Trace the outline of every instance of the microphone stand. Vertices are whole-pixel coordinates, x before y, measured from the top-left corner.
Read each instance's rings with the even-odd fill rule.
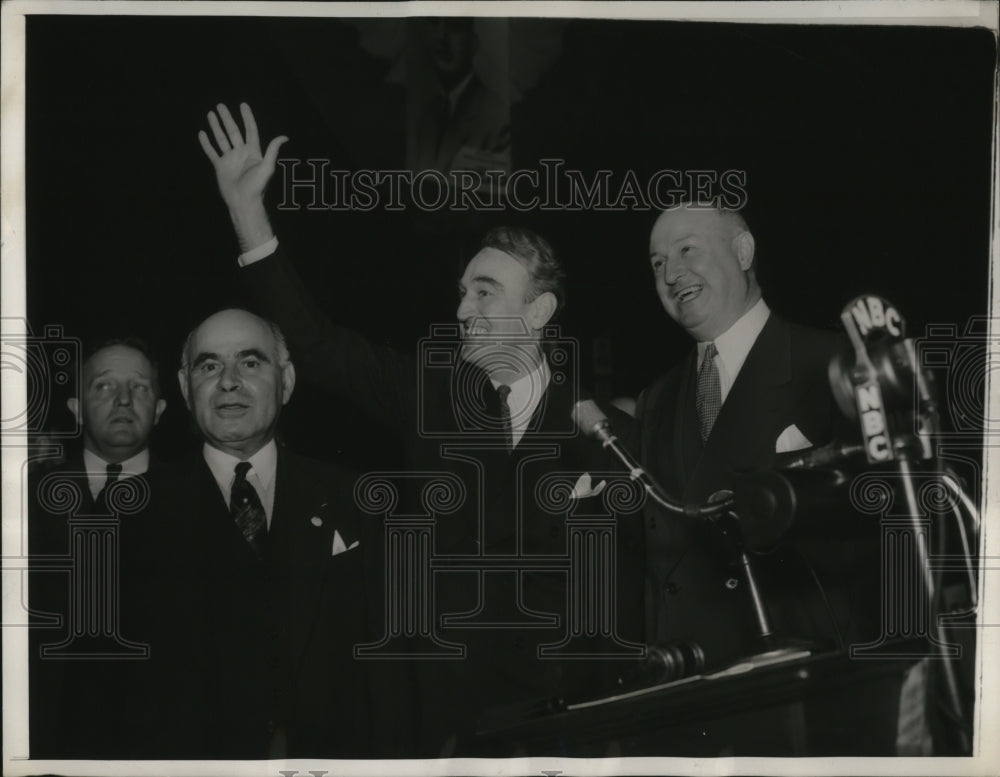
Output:
[[[904,339],[902,346],[913,370],[917,409],[916,415],[917,433],[899,442],[896,459],[908,513],[913,524],[915,538],[920,536],[919,509],[912,466],[914,448],[919,447],[918,460],[929,460],[937,471],[943,471],[933,440],[939,431],[938,402],[931,377],[920,368],[912,339]],[[915,542],[919,574],[931,606],[930,641],[940,660],[948,703],[957,723],[956,729],[959,747],[963,753],[971,753],[971,744],[967,730],[962,724],[965,718],[953,657],[946,648],[945,628],[936,615],[936,589],[929,561],[928,548],[920,542]],[[976,597],[971,561],[967,556],[966,560],[970,578],[970,596]],[[958,484],[954,483],[953,489],[962,497],[966,497]],[[945,486],[950,485],[945,474]]]
[[[790,639],[776,640],[750,555],[747,551],[740,530],[740,518],[734,511],[729,510],[726,515],[733,520],[732,536],[724,526],[719,529],[733,541],[739,552],[740,565],[753,607],[757,630],[757,635],[763,647],[769,648],[741,659],[712,676],[716,676],[739,673],[762,666],[808,657],[813,652],[807,643]],[[718,492],[710,497],[710,502],[721,494],[730,492]]]
[[[732,492],[727,490],[718,491],[711,495],[704,505],[685,506],[670,497],[654,479],[619,442],[607,419],[595,407],[590,409],[582,426],[589,433],[598,437],[604,448],[612,451],[629,472],[631,478],[642,485],[647,494],[669,513],[688,517],[712,520],[723,534],[730,534],[719,522],[720,516],[729,515],[735,519],[737,528],[732,538],[740,553],[740,564],[752,603],[759,637],[762,643],[766,645],[773,642],[773,631],[752,563],[738,529],[739,519],[731,509],[734,501]],[[801,645],[784,644],[740,661],[716,674],[737,673],[758,666],[806,657],[812,652]]]
[[[953,656],[947,649],[945,629],[936,613],[936,592],[926,544],[916,540],[914,544],[920,578],[931,606],[930,639],[931,648],[936,652],[943,675],[947,702],[956,721],[956,732],[961,753],[971,753],[971,741],[964,725],[965,717]],[[898,446],[897,467],[900,478],[908,515],[912,521],[915,539],[921,535],[921,527],[919,521],[920,512],[915,487],[909,446],[905,444]]]

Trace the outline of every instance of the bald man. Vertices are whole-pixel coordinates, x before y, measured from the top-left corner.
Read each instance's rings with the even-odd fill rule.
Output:
[[[740,213],[690,204],[664,211],[656,221],[650,236],[650,263],[658,295],[667,314],[689,334],[697,347],[641,395],[635,412],[642,431],[641,454],[654,476],[668,491],[688,504],[701,504],[715,491],[732,488],[736,473],[773,467],[777,454],[824,444],[830,440],[835,411],[826,375],[829,361],[841,342],[840,335],[788,323],[769,310],[757,281],[754,237]],[[709,664],[719,664],[760,649],[743,577],[729,548],[710,527],[682,524],[656,512],[647,521],[647,637],[653,641],[690,640],[701,644]],[[791,626],[799,636],[835,636],[825,612],[805,625],[798,620]],[[784,565],[783,571],[807,572],[796,559]],[[783,598],[785,590],[773,592],[772,601]],[[779,617],[783,608],[776,603],[773,609]]]
[[[780,454],[829,443],[837,416],[826,372],[831,358],[846,341],[841,334],[788,323],[769,309],[757,281],[755,239],[741,213],[688,204],[662,212],[651,231],[649,255],[656,288],[666,313],[696,341],[689,354],[641,394],[636,409],[642,459],[658,481],[685,504],[702,504],[716,491],[732,488],[738,473],[775,467]],[[668,516],[651,506],[646,515],[646,636],[649,643],[696,642],[703,650],[708,667],[719,667],[793,639],[803,640],[813,651],[832,650],[875,639],[879,635],[878,530],[869,541],[799,541],[754,558],[755,570],[776,642],[760,640],[754,609],[734,545],[710,522]],[[891,754],[897,693],[891,677],[859,706],[855,698],[830,694],[804,706],[810,754]],[[725,752],[747,752],[721,734],[716,746]],[[760,726],[785,726],[778,718]]]
[[[142,590],[147,594],[147,635],[152,651],[148,715],[137,734],[141,757],[251,759],[274,757],[367,757],[372,728],[368,668],[353,661],[353,645],[372,639],[368,631],[361,526],[353,504],[353,477],[319,462],[304,459],[278,446],[274,438],[282,407],[291,399],[296,373],[279,328],[246,311],[229,308],[206,318],[187,338],[178,375],[182,394],[204,441],[197,455],[150,478],[154,505],[127,544],[134,573],[143,576]]]

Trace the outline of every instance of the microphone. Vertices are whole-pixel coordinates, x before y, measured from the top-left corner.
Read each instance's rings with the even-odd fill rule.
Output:
[[[713,517],[722,513],[731,506],[732,500],[721,501],[698,507],[686,507],[669,497],[653,478],[618,440],[605,413],[591,400],[580,400],[573,405],[572,418],[580,430],[588,436],[598,438],[604,447],[611,450],[629,472],[630,477],[639,483],[654,500],[668,511],[693,517]]]
[[[610,448],[629,471],[630,476],[641,483],[644,487],[648,484],[655,485],[651,477],[626,449],[619,442],[611,427],[610,422],[606,415],[593,400],[580,400],[574,404],[572,412],[573,421],[584,434],[598,439],[604,447]]]
[[[869,464],[889,462],[907,454],[898,450],[897,436],[908,437],[906,419],[911,415],[915,381],[922,395],[930,393],[916,365],[912,341],[905,340],[905,320],[887,299],[873,294],[865,294],[854,299],[842,310],[841,318],[853,352],[845,351],[834,357],[829,364],[828,377],[838,405],[845,416],[859,423],[864,452]]]
[[[775,468],[780,469],[796,469],[826,467],[843,462],[864,453],[864,448],[861,444],[843,443],[839,444],[831,443],[825,446],[776,455]]]

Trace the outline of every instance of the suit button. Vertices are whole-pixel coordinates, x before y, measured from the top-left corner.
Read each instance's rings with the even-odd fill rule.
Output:
[[[269,737],[274,734],[277,727],[274,720],[268,720],[266,724],[266,732]]]
[[[738,585],[738,580],[735,578],[728,578],[725,583],[726,588],[730,590],[736,589]]]

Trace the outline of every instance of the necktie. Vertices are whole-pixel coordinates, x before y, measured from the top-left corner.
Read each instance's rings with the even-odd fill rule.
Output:
[[[265,511],[255,488],[247,481],[246,476],[252,465],[247,461],[237,463],[235,470],[235,478],[231,490],[230,507],[233,518],[245,538],[257,554],[261,555],[263,542],[266,538],[267,525]]]
[[[96,498],[95,503],[98,514],[107,514],[111,512],[107,500],[109,487],[116,481],[123,468],[121,464],[108,464],[106,470],[106,480],[104,485]]]
[[[704,442],[708,439],[722,405],[720,380],[717,367],[714,360],[717,350],[714,343],[710,343],[706,349],[701,367],[698,374],[696,400],[696,406],[699,419],[701,437]]]
[[[511,421],[510,410],[507,400],[511,390],[510,386],[502,384],[497,387],[497,392],[500,402],[500,417],[503,424],[504,435],[506,447],[508,452],[513,451],[513,433]]]

